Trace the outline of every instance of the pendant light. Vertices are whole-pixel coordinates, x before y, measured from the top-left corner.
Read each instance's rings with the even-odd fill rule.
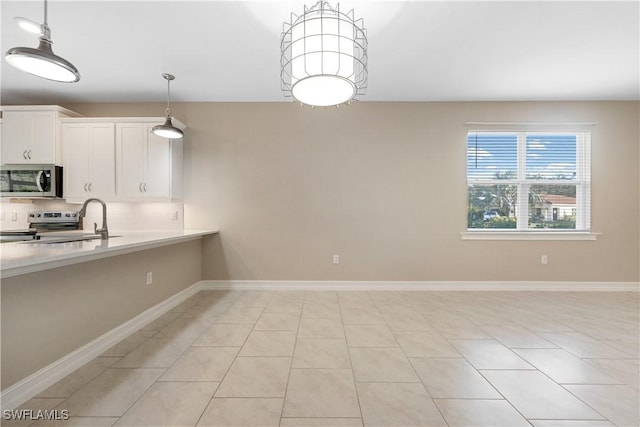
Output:
[[[54,54],[52,48],[51,32],[48,26],[47,13],[47,0],[44,0],[44,23],[41,25],[33,21],[26,18],[14,18],[19,26],[27,31],[39,34],[39,44],[37,48],[19,47],[13,48],[7,51],[5,55],[6,61],[13,66],[23,71],[45,79],[61,82],[76,82],[80,80],[80,75],[78,70],[73,64],[61,57]]]
[[[33,34],[40,35],[42,34],[42,25],[35,21],[28,18],[20,17],[14,17],[13,19],[19,27],[25,31],[29,32]]]
[[[156,135],[161,137],[173,139],[182,138],[183,136],[183,131],[173,125],[172,122],[170,104],[170,82],[176,78],[172,74],[163,73],[162,77],[167,80],[167,107],[165,111],[166,117],[164,124],[154,126],[151,132]]]
[[[345,14],[340,11],[338,3],[334,9],[327,1],[319,1],[309,9],[306,5],[301,17],[291,13],[291,22],[284,22],[281,44],[281,72],[282,90],[286,96],[291,96],[302,103],[314,106],[332,106],[348,102],[364,94],[367,86],[367,40],[362,18],[355,20],[353,9]]]

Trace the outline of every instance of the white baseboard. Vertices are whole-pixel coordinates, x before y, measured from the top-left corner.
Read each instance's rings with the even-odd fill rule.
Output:
[[[346,291],[565,291],[605,291],[610,292],[631,291],[640,292],[640,282],[553,282],[531,281],[290,281],[233,280],[207,280],[201,282],[203,290],[283,290]]]
[[[159,317],[202,289],[202,283],[198,282],[143,312],[132,319],[118,326],[99,337],[50,364],[2,391],[0,398],[2,410],[13,409],[37,395],[58,381],[98,356],[136,331]]]
[[[0,398],[2,410],[14,409],[101,354],[133,333],[201,290],[259,290],[370,291],[609,291],[614,292],[627,291],[640,292],[640,282],[509,282],[433,281],[283,281],[209,280],[196,283],[106,333],[2,391]]]

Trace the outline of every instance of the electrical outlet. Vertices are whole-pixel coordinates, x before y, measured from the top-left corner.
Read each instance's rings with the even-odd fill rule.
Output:
[[[177,210],[172,212],[172,220],[178,220],[179,216],[179,214]]]
[[[152,272],[148,272],[146,275],[146,283],[147,285],[151,285],[153,281]]]
[[[541,264],[546,265],[548,263],[548,259],[547,255],[542,255],[541,258]]]
[[[18,213],[16,212],[11,212],[11,221],[17,221],[18,217]]]
[[[338,255],[333,255],[333,264],[339,264],[340,262],[340,256]]]

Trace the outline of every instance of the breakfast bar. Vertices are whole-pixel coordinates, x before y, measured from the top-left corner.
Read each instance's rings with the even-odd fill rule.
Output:
[[[157,311],[178,295],[190,292],[202,278],[202,239],[218,239],[216,231],[177,231],[114,231],[113,236],[106,240],[97,239],[59,243],[55,233],[46,233],[46,237],[34,243],[16,242],[2,244],[1,324],[3,341],[2,350],[2,389],[10,392],[4,397],[19,399],[20,390],[26,389],[53,366],[73,359],[71,355],[88,346],[96,348],[95,342],[117,331],[149,311]],[[128,330],[134,331],[134,326],[127,326]],[[70,236],[67,232],[58,235]]]
[[[88,235],[80,231],[76,232],[54,232],[46,233],[46,238],[22,242],[4,243],[1,248],[0,261],[0,275],[2,279],[19,275],[115,256],[198,239],[204,236],[218,233],[214,230],[177,230],[173,231],[128,231],[116,232],[108,239],[75,240]]]

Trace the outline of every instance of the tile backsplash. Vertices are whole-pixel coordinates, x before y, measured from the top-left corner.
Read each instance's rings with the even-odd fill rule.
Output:
[[[108,226],[110,230],[181,230],[184,226],[184,210],[182,202],[153,202],[137,203],[107,202],[107,209]],[[45,199],[39,200],[15,199],[7,200],[3,199],[0,205],[0,229],[4,230],[23,229],[28,227],[28,212],[35,210],[73,210],[77,211],[81,208],[81,204],[69,204],[59,200],[49,200]],[[102,218],[102,208],[100,204],[94,202],[89,205],[87,215],[83,222],[83,230],[92,230],[94,222],[101,226]]]

